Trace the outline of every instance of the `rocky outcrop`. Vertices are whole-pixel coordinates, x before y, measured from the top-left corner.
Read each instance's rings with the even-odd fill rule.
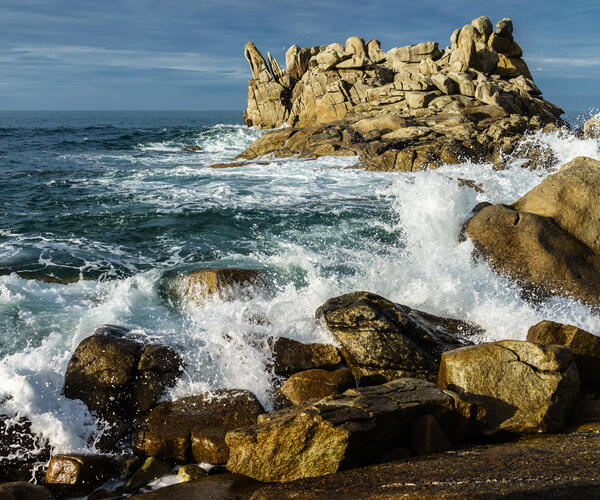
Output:
[[[549,176],[540,184],[512,205],[493,205],[482,208],[465,224],[464,233],[471,238],[478,253],[486,258],[495,271],[509,275],[523,286],[529,296],[543,298],[550,295],[560,294],[596,306],[600,305],[600,209],[595,200],[600,189],[600,162],[589,158],[578,157],[565,165],[555,174]]]
[[[461,348],[443,353],[440,367],[438,384],[440,388],[455,391],[465,400],[481,404],[486,411],[488,433],[494,433],[502,431],[511,433],[552,432],[560,429],[570,408],[575,401],[579,390],[579,377],[576,365],[568,348],[554,345],[541,345],[528,342],[504,340],[499,342]]]
[[[338,349],[332,345],[313,343],[306,344],[284,337],[280,337],[273,344],[274,373],[278,375],[288,376],[298,372],[314,369],[331,370],[341,363],[341,357]]]
[[[329,371],[318,369],[313,369],[293,374],[279,389],[276,394],[285,401],[293,405],[298,405],[307,401],[321,399],[331,395],[341,393],[355,385],[354,379],[347,369],[341,369],[334,371]]]
[[[183,369],[181,357],[170,347],[156,344],[144,345],[130,335],[127,328],[107,325],[97,329],[92,336],[86,338],[80,343],[69,361],[65,375],[64,393],[66,397],[83,401],[93,413],[100,417],[111,425],[99,443],[102,448],[109,449],[122,436],[128,432],[132,421],[136,416],[143,414],[154,406],[167,387],[173,386],[181,374]]]
[[[161,403],[152,410],[139,429],[134,439],[133,447],[138,453],[183,463],[195,462],[216,464],[225,463],[229,454],[224,435],[230,430],[254,424],[259,414],[263,413],[264,409],[255,397],[250,392],[224,389],[210,394],[187,397],[176,401]]]
[[[508,18],[497,23],[495,33],[489,18],[481,17],[451,34],[451,47],[441,50],[437,42],[426,42],[382,51],[379,41],[350,37],[344,46],[338,43],[310,48],[290,47],[286,56],[287,69],[282,69],[270,55],[270,68],[256,47],[250,41],[244,50],[252,72],[248,90],[248,106],[243,116],[246,125],[269,129],[287,125],[293,127],[250,146],[240,157],[250,160],[266,154],[280,156],[300,155],[305,157],[331,155],[359,155],[365,167],[375,170],[409,171],[438,166],[442,163],[459,163],[466,158],[499,160],[501,155],[512,152],[524,132],[537,130],[548,124],[561,123],[562,110],[543,99],[522,56],[522,50],[513,37],[512,23]],[[390,118],[385,125],[372,123],[369,129],[365,120]],[[313,128],[311,133],[305,133],[305,128]],[[337,123],[333,129],[326,124]]]
[[[527,336],[527,341],[543,344],[567,346],[572,353],[578,368],[582,392],[590,393],[600,393],[600,337],[592,334],[575,326],[548,321],[541,321],[529,329]]]
[[[267,276],[264,271],[248,269],[229,268],[200,270],[184,275],[179,275],[170,282],[170,296],[177,299],[185,298],[202,306],[210,297],[217,297],[223,301],[230,301],[248,294],[255,288],[265,287],[267,283]]]
[[[360,386],[403,377],[417,377],[436,381],[441,353],[468,344],[461,336],[469,334],[475,327],[465,322],[437,317],[389,301],[377,295],[366,292],[355,292],[330,299],[316,311],[316,317],[324,322],[334,336],[342,344],[342,355]]]
[[[261,417],[256,425],[229,432],[226,439],[230,449],[230,455],[227,467],[230,471],[246,475],[261,481],[288,481],[333,473],[339,470],[367,463],[378,456],[397,448],[412,448],[415,421],[424,415],[432,415],[450,441],[457,442],[463,438],[466,421],[470,424],[480,415],[476,405],[469,405],[440,390],[433,384],[424,380],[404,378],[379,386],[348,390],[342,395],[331,396],[311,405],[277,411]]]

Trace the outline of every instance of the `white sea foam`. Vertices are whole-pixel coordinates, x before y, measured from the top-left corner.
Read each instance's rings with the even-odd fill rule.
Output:
[[[15,275],[0,277],[0,316],[9,336],[19,347],[0,361],[0,399],[4,413],[28,415],[35,431],[48,440],[58,452],[88,449],[97,425],[82,403],[61,397],[64,370],[77,344],[102,323],[132,325],[137,332],[178,347],[186,362],[185,376],[165,397],[174,398],[223,387],[247,389],[255,393],[267,408],[270,404],[272,384],[267,368],[271,361],[268,339],[284,336],[308,342],[333,342],[332,336],[314,321],[314,311],[328,298],[355,290],[369,290],[398,302],[436,314],[474,321],[486,330],[485,340],[506,338],[523,339],[529,326],[544,318],[569,323],[600,333],[600,318],[577,302],[557,297],[535,306],[523,300],[516,285],[490,271],[486,263],[472,259],[472,244],[457,237],[473,206],[480,201],[512,203],[548,175],[547,171],[522,169],[516,163],[503,171],[495,171],[490,164],[467,163],[414,174],[375,173],[349,169],[355,158],[324,158],[314,161],[286,160],[222,170],[209,169],[206,165],[232,156],[259,134],[255,131],[223,125],[196,138],[205,153],[197,154],[168,150],[181,145],[149,145],[116,156],[136,167],[124,172],[109,169],[90,182],[100,190],[132,198],[159,213],[174,213],[202,209],[229,210],[247,223],[243,252],[222,248],[214,259],[196,266],[266,268],[275,275],[276,292],[260,294],[252,301],[209,301],[203,308],[193,303],[170,304],[161,293],[163,270],[139,272],[126,279],[61,285],[24,280]],[[151,265],[151,259],[122,248],[80,238],[59,241],[47,235],[30,244],[72,252],[84,246],[93,255],[112,254],[134,268],[135,260]],[[534,137],[551,148],[561,164],[581,154],[599,159],[598,142],[553,133]],[[1,233],[0,255],[4,262],[25,246],[18,235]],[[166,242],[170,257],[160,266],[173,269],[188,264],[180,241]],[[276,226],[258,229],[254,226],[259,222],[244,214],[254,212],[280,214]],[[485,192],[458,185],[457,178],[474,180]],[[106,261],[85,257],[86,270]],[[40,264],[56,264],[51,257],[41,255]],[[256,316],[265,319],[257,325]]]

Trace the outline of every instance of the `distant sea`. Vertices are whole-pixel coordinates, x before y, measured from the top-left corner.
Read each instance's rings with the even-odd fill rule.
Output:
[[[549,172],[524,170],[517,161],[504,171],[493,170],[492,165],[467,163],[414,174],[376,173],[350,169],[356,158],[286,159],[229,169],[211,169],[209,165],[229,161],[262,134],[241,124],[241,112],[0,112],[0,413],[31,418],[33,430],[48,440],[56,451],[89,450],[98,426],[81,402],[68,400],[61,395],[65,367],[77,344],[104,323],[132,326],[139,334],[175,346],[188,364],[183,379],[166,397],[173,398],[223,387],[249,389],[269,408],[273,387],[266,368],[271,359],[267,340],[281,335],[303,341],[332,342],[330,335],[314,322],[314,311],[328,298],[355,290],[368,290],[423,311],[478,322],[487,332],[484,339],[524,338],[528,327],[543,318],[569,323],[600,332],[600,319],[582,305],[566,299],[552,299],[536,306],[523,301],[516,286],[471,257],[472,243],[456,238],[472,207],[480,201],[511,203],[541,181]],[[264,269],[273,274],[276,287],[251,301],[211,302],[202,308],[190,303],[174,303],[164,289],[172,273],[227,266]],[[580,154],[600,159],[599,144],[555,133],[536,137],[558,157],[554,168]],[[474,180],[484,192],[458,185],[457,178]],[[566,118],[578,126],[584,113],[569,113]],[[251,320],[258,315],[267,319],[259,324]],[[196,145],[200,151],[183,151]]]

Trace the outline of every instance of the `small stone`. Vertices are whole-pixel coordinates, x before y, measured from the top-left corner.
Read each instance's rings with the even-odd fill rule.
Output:
[[[84,495],[92,491],[111,477],[117,470],[117,464],[113,457],[102,455],[74,454],[61,454],[52,456],[45,477],[46,484],[50,485],[72,496]]]
[[[183,482],[195,481],[207,476],[208,476],[208,472],[203,468],[197,465],[189,464],[181,467],[178,472],[177,477],[178,481]]]
[[[169,464],[153,457],[148,457],[141,467],[125,482],[125,491],[130,492],[134,491],[161,477],[170,473],[172,468]]]

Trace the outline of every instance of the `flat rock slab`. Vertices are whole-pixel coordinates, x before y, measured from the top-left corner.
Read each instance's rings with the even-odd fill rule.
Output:
[[[409,458],[405,460],[351,470],[324,477],[300,480],[285,484],[271,485],[262,488],[254,493],[251,500],[276,500],[292,498],[299,500],[325,498],[329,500],[417,498],[487,499],[494,498],[600,498],[600,436],[595,432],[541,436],[511,443],[475,446],[428,457]]]
[[[133,496],[129,498],[143,500],[160,500],[164,499],[191,500],[240,500],[250,498],[253,492],[265,484],[237,474],[225,473],[212,476],[208,476],[195,481],[182,483],[169,486],[147,493]]]

